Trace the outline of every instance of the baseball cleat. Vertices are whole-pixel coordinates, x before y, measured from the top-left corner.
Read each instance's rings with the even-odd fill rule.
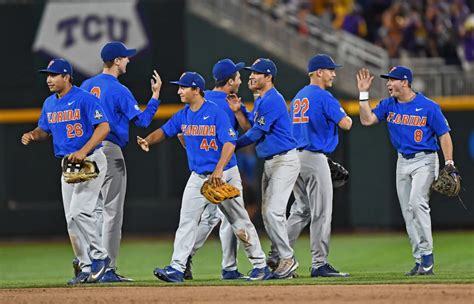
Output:
[[[318,268],[312,268],[311,271],[311,277],[349,277],[349,273],[343,273],[338,271],[332,266],[328,263]]]
[[[173,283],[179,282],[183,282],[184,280],[184,273],[177,270],[170,266],[166,266],[165,268],[155,268],[154,272],[153,272],[156,277],[161,280],[167,282],[175,282]]]
[[[184,272],[184,279],[187,280],[193,280],[192,269],[192,256],[189,256],[186,263],[186,268]]]
[[[244,275],[237,270],[230,271],[222,270],[222,277],[221,275],[222,280],[228,280],[243,279],[247,279],[250,277]]]
[[[256,268],[252,269],[247,280],[248,281],[264,280],[268,279],[271,274],[270,270],[268,266],[263,267],[265,268]]]
[[[108,269],[99,281],[100,283],[104,283],[123,282],[133,282],[134,280],[123,276],[116,273],[117,272],[113,269]]]
[[[268,268],[269,266],[271,270],[274,271],[278,268],[280,260],[280,259],[277,253],[273,251],[271,251],[268,253],[268,257],[266,261]]]
[[[110,259],[111,258],[107,257],[103,259],[94,259],[92,260],[91,269],[91,274],[89,278],[89,282],[95,282],[101,279],[104,274],[110,263]]]
[[[86,272],[80,272],[78,275],[67,282],[68,285],[74,285],[87,283],[90,275],[90,273]]]
[[[281,259],[277,269],[272,273],[271,279],[280,279],[293,278],[293,274],[299,265],[294,256],[289,258]]]
[[[423,255],[421,258],[421,263],[419,268],[418,269],[418,275],[432,275],[435,273],[433,272],[434,264],[433,254],[428,255]]]
[[[77,277],[81,271],[80,263],[77,257],[73,259],[72,263],[74,275],[74,277]]]
[[[418,274],[418,270],[420,266],[420,263],[416,263],[414,267],[409,271],[405,273],[405,276],[413,276]]]

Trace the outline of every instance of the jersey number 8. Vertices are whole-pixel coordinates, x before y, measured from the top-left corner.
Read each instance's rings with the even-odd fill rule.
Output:
[[[309,109],[309,100],[306,98],[301,99],[303,100],[297,99],[295,100],[293,106],[293,117],[292,119],[294,124],[301,123],[308,123],[309,121],[309,117],[304,115]]]

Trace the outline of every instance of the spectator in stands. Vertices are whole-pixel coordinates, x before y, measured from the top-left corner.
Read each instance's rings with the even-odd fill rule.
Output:
[[[464,24],[464,31],[462,32],[463,40],[463,45],[465,60],[471,64],[471,65],[474,64],[474,14],[471,14],[466,20]]]
[[[366,22],[364,18],[361,14],[362,10],[359,4],[354,4],[351,12],[345,16],[342,24],[341,29],[342,29],[352,34],[363,38],[367,36],[367,26]]]

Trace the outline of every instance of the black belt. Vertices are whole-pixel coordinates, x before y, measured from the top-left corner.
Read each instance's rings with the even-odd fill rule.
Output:
[[[271,156],[265,158],[265,160],[270,160],[277,156],[279,156],[287,154],[290,150],[286,151],[285,151],[278,154],[275,154]]]
[[[314,151],[312,150],[306,150],[307,151],[315,153],[318,153],[325,154],[323,151],[319,150]],[[300,148],[296,150],[299,152],[305,151],[305,149],[304,148]]]
[[[421,151],[416,153],[410,154],[402,154],[401,152],[402,157],[405,159],[411,159],[415,157],[417,153],[421,153],[421,152],[425,154],[430,154],[435,153],[435,151],[427,150],[423,151]]]

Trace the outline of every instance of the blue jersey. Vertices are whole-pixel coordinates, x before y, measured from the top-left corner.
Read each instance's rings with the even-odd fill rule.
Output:
[[[238,122],[233,111],[230,108],[226,99],[227,95],[225,92],[217,91],[213,91],[207,90],[203,93],[205,93],[205,99],[214,103],[217,105],[226,112],[230,120],[232,126],[236,132],[237,133],[239,126]],[[244,104],[242,102],[241,110],[248,120],[251,120],[251,114],[246,108]]]
[[[383,100],[372,110],[379,121],[383,120],[387,121],[389,134],[392,144],[399,153],[404,154],[411,154],[423,151],[435,151],[439,150],[437,137],[442,135],[450,131],[448,123],[441,111],[440,106],[420,93],[417,93],[415,98],[411,102],[403,103],[398,102],[396,98],[391,97]]]
[[[292,121],[293,135],[298,143],[296,148],[303,148],[312,152],[332,153],[336,148],[338,144],[338,123],[347,115],[337,99],[335,99],[331,93],[315,85],[307,85],[299,91],[292,101],[290,108],[290,114]]]
[[[223,145],[228,142],[235,144],[236,138],[236,134],[230,123],[228,118],[224,111],[215,104],[207,101],[205,101],[199,110],[194,112],[190,109],[189,105],[187,105],[170,118],[161,128],[167,137],[171,137],[181,133],[183,134],[188,160],[189,169],[199,174],[213,173],[220,158]],[[226,166],[224,170],[234,167],[236,163],[235,153]]]
[[[109,120],[111,130],[105,140],[110,141],[122,147],[126,146],[129,140],[129,121],[132,120],[138,127],[147,127],[151,124],[153,117],[157,110],[160,102],[158,100],[151,98],[145,111],[143,113],[140,109],[137,102],[128,88],[121,84],[117,78],[108,74],[99,74],[83,82],[81,88],[93,94],[101,100],[101,103]]]
[[[258,128],[264,132],[264,136],[256,142],[256,150],[258,158],[264,158],[290,150],[296,148],[296,141],[292,135],[290,118],[285,100],[281,94],[274,88],[272,88],[263,95],[265,96],[257,98],[254,104],[253,115],[254,119],[252,128]]]
[[[47,133],[52,135],[54,151],[56,157],[61,158],[79,150],[89,141],[95,129],[96,125],[108,121],[100,102],[95,96],[75,86],[73,86],[69,92],[61,98],[58,98],[56,94],[51,95],[45,100],[38,123],[38,127]],[[102,146],[99,144],[94,150]]]

